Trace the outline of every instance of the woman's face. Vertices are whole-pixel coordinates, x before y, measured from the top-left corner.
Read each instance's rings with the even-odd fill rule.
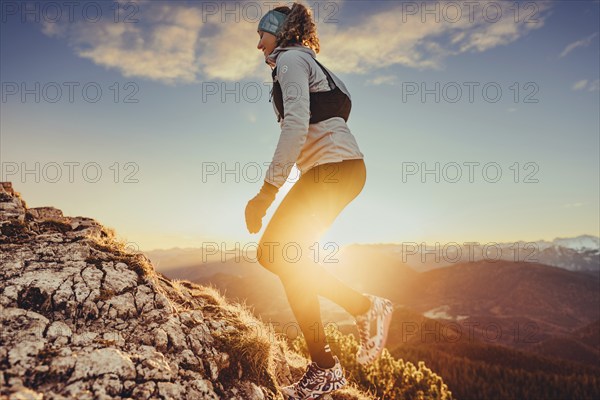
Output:
[[[270,33],[259,30],[258,32],[259,36],[259,40],[257,48],[263,52],[265,59],[275,49],[276,45],[276,36]]]

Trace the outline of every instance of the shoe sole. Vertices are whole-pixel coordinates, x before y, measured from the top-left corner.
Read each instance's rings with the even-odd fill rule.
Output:
[[[330,392],[325,393],[314,396],[312,396],[305,400],[320,400],[324,398],[324,396],[331,396],[331,394],[338,390],[342,389],[343,387],[347,386],[347,382],[345,382],[342,386]],[[285,399],[288,400],[292,400],[294,399],[293,395],[290,395],[282,393],[283,394]]]
[[[363,363],[359,362],[360,365],[366,365],[370,364],[376,360],[381,354],[386,345],[389,332],[389,327],[391,323],[392,318],[394,309],[392,303],[390,312],[384,314],[384,318],[383,325],[384,333],[383,337],[382,344],[379,350],[373,357],[370,361],[364,362]]]
[[[380,356],[384,349],[387,342],[389,331],[389,329],[391,322],[393,314],[393,304],[391,310],[391,311],[384,316],[384,334],[381,348],[375,357],[376,360],[379,356]]]

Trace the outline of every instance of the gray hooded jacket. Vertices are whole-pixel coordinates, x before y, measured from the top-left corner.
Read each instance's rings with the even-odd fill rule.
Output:
[[[285,183],[295,162],[302,174],[316,165],[352,159],[363,159],[364,155],[360,150],[355,139],[343,118],[335,117],[313,124],[309,124],[310,114],[310,101],[309,92],[331,91],[326,75],[315,61],[315,54],[313,50],[300,44],[283,48],[278,47],[266,58],[266,63],[273,67],[277,66],[276,78],[281,85],[284,105],[284,118],[280,120],[281,134],[272,160],[266,175],[265,181],[279,188]],[[338,77],[325,67],[338,87],[350,98],[350,93]],[[273,102],[274,113],[278,116],[278,112]]]

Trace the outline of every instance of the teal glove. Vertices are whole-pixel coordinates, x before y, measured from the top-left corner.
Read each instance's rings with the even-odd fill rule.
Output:
[[[279,189],[275,186],[265,181],[259,193],[252,199],[248,202],[245,211],[245,216],[247,228],[250,233],[257,233],[262,228],[262,219],[266,214],[267,210],[274,200]]]

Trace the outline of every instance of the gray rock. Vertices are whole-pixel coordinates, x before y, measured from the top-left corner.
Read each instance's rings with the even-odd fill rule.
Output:
[[[0,365],[7,366],[0,371],[0,398],[17,399],[206,399],[234,398],[253,399],[277,398],[276,390],[262,387],[242,377],[243,365],[239,360],[244,354],[227,349],[216,337],[224,332],[242,335],[239,326],[249,323],[247,315],[231,305],[221,308],[214,305],[224,303],[211,301],[212,291],[195,284],[171,281],[156,273],[147,258],[127,252],[112,237],[110,231],[91,218],[64,216],[61,210],[51,207],[26,208],[26,204],[8,182],[0,182],[0,357]],[[280,346],[274,346],[274,370],[268,372],[275,382],[277,376],[287,377],[280,384],[288,384],[289,368]]]
[[[71,379],[76,380],[100,376],[106,374],[112,373],[117,375],[118,377],[130,379],[135,377],[135,368],[133,363],[127,355],[116,349],[110,348],[102,348],[87,354],[80,355],[77,359],[73,375]]]

